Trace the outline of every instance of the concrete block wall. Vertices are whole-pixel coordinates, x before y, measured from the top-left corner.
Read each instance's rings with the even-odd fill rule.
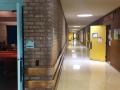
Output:
[[[66,23],[60,2],[59,0],[24,0],[23,7],[23,12],[24,36],[24,67],[27,68],[49,68],[53,67],[58,58],[60,53],[61,53],[62,49],[65,44],[67,35],[66,32],[68,32],[67,29]],[[52,76],[31,76],[25,75],[25,81],[45,81],[52,80]],[[26,44],[25,46],[26,40],[34,40],[34,48],[26,48]],[[50,90],[46,88],[35,88],[29,89],[31,88],[25,88],[25,90]],[[39,66],[36,66],[35,64],[36,60],[39,60]],[[52,43],[53,41],[53,31],[52,33],[53,28],[54,26],[54,44]]]

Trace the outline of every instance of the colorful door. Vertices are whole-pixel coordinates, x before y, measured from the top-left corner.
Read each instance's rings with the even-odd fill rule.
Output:
[[[70,33],[68,35],[68,39],[70,42],[73,38],[73,35],[74,34]]]
[[[90,29],[90,59],[92,60],[105,61],[106,59],[106,26],[102,25],[100,26],[91,26]]]
[[[17,73],[18,71],[17,75],[18,89],[16,90],[23,90],[23,37],[22,32],[23,34],[22,27],[22,5],[18,3],[17,2],[16,8],[17,6]]]

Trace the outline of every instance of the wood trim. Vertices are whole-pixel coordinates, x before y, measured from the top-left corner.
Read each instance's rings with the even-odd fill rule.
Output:
[[[55,67],[49,68],[25,68],[25,76],[48,76],[53,75],[53,77],[55,73],[59,64],[62,57],[65,51],[66,45],[65,45],[62,52],[61,53],[55,65],[53,66]]]
[[[61,76],[59,74],[62,64],[64,58],[62,58],[57,70],[55,75],[53,79],[54,80],[46,81],[25,81],[25,88],[55,88],[57,82],[58,76]]]
[[[53,80],[51,81],[26,81],[25,83],[25,87],[28,88],[53,88],[54,86],[54,81]]]
[[[61,68],[60,68],[58,76],[54,87],[53,90],[57,90],[57,88],[59,81],[62,70],[62,65]]]
[[[48,75],[53,74],[54,74],[53,77],[53,79],[48,81],[33,81],[35,80],[29,81],[25,81],[25,88],[54,88],[52,89],[56,88],[57,85],[56,85],[58,78],[60,75],[59,74],[61,70],[62,65],[64,58],[64,52],[65,54],[67,43],[64,47],[64,48],[60,56],[59,57],[57,62],[54,66],[54,68],[48,68],[50,69],[46,68],[41,68],[43,69],[39,68],[31,68],[26,69],[26,74],[30,74],[35,75],[35,76],[39,74],[40,75],[48,74],[46,75],[50,74]],[[34,70],[38,70],[39,72],[35,73],[37,72],[34,73]],[[40,72],[41,70],[43,72]],[[30,69],[31,71],[28,70]]]
[[[17,22],[16,17],[0,17],[0,22],[7,22],[5,21],[10,22],[16,22],[16,20]]]
[[[51,68],[26,68],[25,71],[25,75],[34,76],[42,76],[49,75],[47,76],[53,75],[53,69]]]
[[[60,55],[55,65],[54,66],[54,75],[57,69],[59,64],[62,64],[60,63],[62,58],[63,56],[64,58],[65,49],[66,51],[66,45],[68,44],[66,44],[63,49],[63,50]]]

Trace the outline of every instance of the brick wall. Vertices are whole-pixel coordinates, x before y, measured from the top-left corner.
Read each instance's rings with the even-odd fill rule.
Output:
[[[52,9],[53,15],[52,20],[52,24],[54,28],[54,43],[52,47],[52,59],[53,65],[56,63],[57,59],[63,48],[66,42],[67,38],[67,27],[64,15],[62,9],[61,5],[59,0],[53,0],[53,5]]]
[[[66,40],[66,29],[67,29],[65,20],[64,16],[59,0],[24,0],[23,7],[23,12],[24,36],[24,67],[27,68],[44,68],[53,67],[53,66],[57,60],[58,57],[62,49],[65,44]],[[38,81],[47,80],[52,80],[52,76],[26,76],[25,74],[25,81],[29,80],[30,81],[35,80],[33,81],[40,80]],[[30,49],[25,47],[26,40],[34,40],[34,48]],[[31,89],[25,88],[27,89],[25,90],[46,90],[44,89],[37,88]],[[39,60],[39,66],[35,66],[36,59],[37,60]],[[54,44],[52,43],[53,41],[53,34],[52,30],[54,26]]]
[[[51,5],[52,5],[50,1],[48,0],[24,0],[23,14],[24,20],[24,40],[26,43],[26,40],[34,40],[34,47],[33,49],[29,49],[25,48],[25,44],[24,47],[24,67],[27,68],[38,68],[49,67],[52,65],[49,65],[51,61],[51,39],[51,29],[52,25],[51,20],[51,13],[49,12],[51,9]],[[51,76],[36,76],[25,76],[25,81],[28,80],[51,80]],[[38,60],[39,60],[39,66],[35,66],[35,61]],[[29,89],[32,90],[34,89]]]

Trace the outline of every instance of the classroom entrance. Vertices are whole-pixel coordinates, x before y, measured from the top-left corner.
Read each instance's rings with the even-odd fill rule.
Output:
[[[10,11],[8,7],[8,10],[0,10],[0,90],[23,90],[23,67],[24,69],[23,60],[23,34],[22,17],[22,5],[18,3],[17,2],[15,9],[11,10]]]

